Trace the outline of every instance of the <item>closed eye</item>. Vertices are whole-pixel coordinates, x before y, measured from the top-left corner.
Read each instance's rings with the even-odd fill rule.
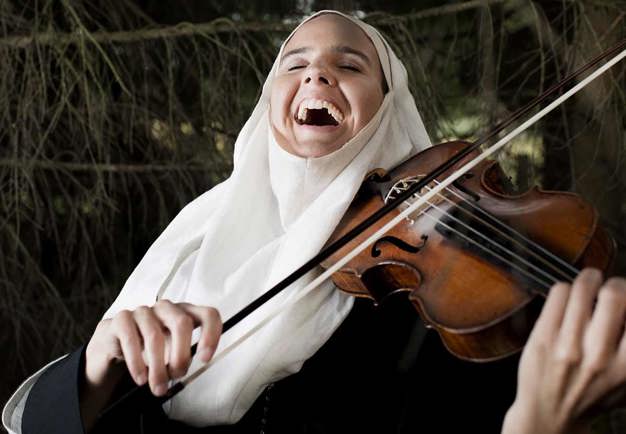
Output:
[[[349,70],[357,72],[360,72],[360,69],[355,66],[351,65],[340,65],[340,68],[343,69]]]
[[[291,71],[304,68],[304,65],[295,65],[290,67],[286,70]]]

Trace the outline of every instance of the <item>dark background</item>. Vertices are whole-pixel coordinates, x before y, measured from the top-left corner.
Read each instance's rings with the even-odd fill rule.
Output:
[[[474,139],[576,67],[626,36],[626,1],[479,1],[457,2],[417,1],[196,1],[0,0],[0,247],[0,326],[2,374],[0,403],[30,372],[88,340],[93,328],[149,245],[183,205],[229,175],[233,141],[252,108],[282,39],[309,12],[330,7],[355,14],[381,29],[408,68],[413,94],[434,142],[457,138]],[[626,120],[625,61],[513,142],[498,158],[520,191],[532,186],[578,192],[598,208],[600,219],[618,243],[617,273],[626,274],[626,176],[624,162]]]

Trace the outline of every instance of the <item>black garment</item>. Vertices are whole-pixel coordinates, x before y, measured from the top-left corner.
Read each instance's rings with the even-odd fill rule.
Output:
[[[240,421],[234,425],[196,429],[168,419],[162,411],[140,417],[131,409],[126,413],[102,422],[97,431],[102,433],[143,432],[147,434],[173,433],[182,434],[322,434],[356,432],[401,434],[408,433],[445,433],[458,431],[488,433],[499,433],[504,415],[514,398],[518,357],[512,357],[500,362],[477,364],[460,361],[446,352],[435,332],[425,332],[413,308],[404,300],[396,300],[376,309],[369,301],[357,300],[351,313],[329,341],[305,364],[300,372],[278,382],[264,392]],[[50,433],[79,434],[77,383],[78,373],[82,371],[79,351],[48,370],[31,391],[26,405],[24,434]],[[58,383],[73,385],[63,390],[65,407],[55,409],[53,413],[45,411],[46,402],[58,401]]]

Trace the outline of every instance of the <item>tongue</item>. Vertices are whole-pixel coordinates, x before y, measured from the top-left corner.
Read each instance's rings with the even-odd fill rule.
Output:
[[[330,125],[334,126],[338,125],[337,121],[332,117],[325,108],[320,109],[308,109],[306,119],[304,124],[309,125],[321,126]]]

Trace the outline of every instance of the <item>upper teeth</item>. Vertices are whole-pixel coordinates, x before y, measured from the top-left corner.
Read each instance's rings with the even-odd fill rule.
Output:
[[[307,109],[320,109],[325,108],[328,112],[338,123],[342,122],[344,117],[341,111],[332,103],[328,101],[317,99],[313,99],[309,98],[302,101],[299,108],[297,116],[300,121],[305,121],[307,116]]]

